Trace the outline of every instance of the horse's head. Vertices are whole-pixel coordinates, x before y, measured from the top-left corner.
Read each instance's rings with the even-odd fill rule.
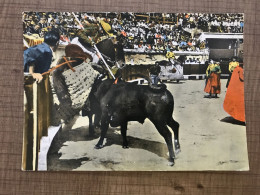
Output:
[[[124,56],[123,45],[121,41],[119,41],[120,39],[118,35],[117,37],[116,37],[105,39],[96,44],[96,45],[98,49],[103,55],[103,56],[107,63],[110,67],[114,66],[116,62],[120,64],[120,67],[124,62],[125,57]]]

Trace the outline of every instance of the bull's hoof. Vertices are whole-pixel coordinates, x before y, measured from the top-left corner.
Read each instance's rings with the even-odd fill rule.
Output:
[[[128,149],[130,147],[126,146],[122,146],[123,149]]]
[[[181,151],[181,149],[179,148],[175,150],[175,153],[176,155],[180,153]]]
[[[94,149],[99,149],[103,148],[103,145],[95,145]]]
[[[178,153],[182,150],[180,150],[180,145],[178,140],[174,140],[175,153],[177,154]]]
[[[174,166],[175,163],[170,161],[168,162],[168,166]]]
[[[170,160],[168,162],[168,166],[174,166],[175,162],[175,160],[176,159],[172,158],[167,159]]]

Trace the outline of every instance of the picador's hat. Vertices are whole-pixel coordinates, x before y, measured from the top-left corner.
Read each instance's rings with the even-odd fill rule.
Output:
[[[102,20],[100,20],[100,23],[103,29],[109,36],[113,36],[113,33],[109,32],[111,31],[111,28],[110,24],[109,24]]]

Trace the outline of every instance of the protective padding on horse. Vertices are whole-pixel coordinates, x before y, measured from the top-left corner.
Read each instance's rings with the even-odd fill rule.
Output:
[[[53,123],[59,123],[61,119],[66,122],[70,120],[76,115],[77,115],[82,108],[88,97],[95,79],[99,73],[92,68],[90,63],[83,62],[82,64],[73,67],[76,71],[74,72],[69,69],[64,71],[60,74],[56,74],[53,84],[53,89],[54,97],[56,96],[54,103],[53,110]]]
[[[91,89],[92,84],[93,86],[94,81],[98,74],[98,72],[93,69],[89,63],[84,62],[80,65],[75,67],[75,72],[70,71],[72,70],[66,70],[66,71],[62,73],[65,79],[65,82],[68,88],[68,92],[69,92],[72,103],[72,108],[76,109],[81,108],[82,108],[85,102],[86,101]]]

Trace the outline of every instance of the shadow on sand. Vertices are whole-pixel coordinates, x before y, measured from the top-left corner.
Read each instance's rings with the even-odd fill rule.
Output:
[[[60,130],[54,138],[48,153],[47,158],[47,166],[48,164],[47,170],[52,171],[63,171],[75,169],[81,166],[83,161],[87,161],[90,159],[87,157],[76,159],[58,159],[62,156],[58,152],[65,142],[70,141],[75,141],[73,142],[82,141],[90,141],[96,139],[100,136],[100,129],[95,129],[95,136],[89,136],[88,130],[89,130],[88,126],[84,126],[79,128],[71,130]],[[138,138],[130,136],[127,136],[128,141],[129,145],[129,148],[142,149],[153,153],[159,156],[167,159],[168,158],[167,154],[168,150],[166,144],[164,143],[148,140]],[[104,147],[109,147],[112,145],[122,145],[122,138],[121,134],[116,134],[114,128],[109,128],[107,134],[107,141]],[[94,144],[93,147],[94,149]]]
[[[246,126],[245,122],[239,121],[230,116],[229,116],[227,117],[226,117],[220,120],[222,122],[230,123],[233,124],[237,125]]]

